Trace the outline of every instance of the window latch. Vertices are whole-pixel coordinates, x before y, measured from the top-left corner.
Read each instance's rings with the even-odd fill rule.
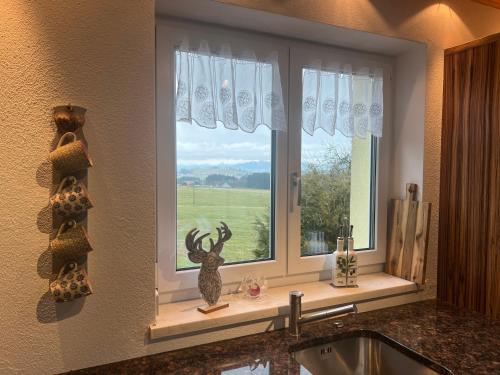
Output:
[[[291,212],[293,212],[294,208],[294,206],[300,207],[301,203],[301,178],[299,174],[300,173],[295,172],[291,174],[292,199],[291,204]]]

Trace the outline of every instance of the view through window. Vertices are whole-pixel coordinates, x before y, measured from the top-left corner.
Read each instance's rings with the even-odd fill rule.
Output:
[[[253,134],[238,130],[230,130],[220,124],[215,130],[178,121],[176,129],[177,133],[177,270],[200,267],[188,260],[184,241],[186,234],[195,227],[203,233],[210,232],[216,235],[215,227],[221,220],[227,223],[233,234],[232,239],[225,244],[222,255],[225,259],[225,264],[268,259],[272,258],[271,234],[272,178],[272,131],[265,126],[259,126]],[[208,238],[203,247],[209,249]]]
[[[283,102],[280,96],[274,92],[277,66],[252,60],[235,59],[179,50],[176,54],[176,178],[176,271],[200,267],[188,259],[185,243],[185,235],[195,227],[203,234],[210,232],[213,237],[221,220],[229,226],[234,236],[224,246],[225,265],[274,259],[274,206],[275,184],[285,191],[288,180],[273,177],[276,152],[273,146],[273,131],[266,127],[285,117],[276,110]],[[302,95],[300,159],[301,194],[300,215],[300,253],[302,257],[332,253],[336,248],[336,239],[340,234],[340,228],[345,221],[354,226],[355,250],[374,247],[374,220],[376,147],[377,141],[370,133],[381,134],[381,120],[382,108],[379,95],[382,86],[377,77],[368,73],[348,74],[334,70],[321,70],[302,67],[301,92],[289,91],[290,96]],[[297,160],[299,150],[280,148],[280,156],[289,161]],[[203,248],[209,249],[209,237],[204,239]],[[291,228],[295,234],[298,228]]]
[[[370,248],[373,213],[371,209],[371,204],[373,195],[372,186],[373,167],[372,152],[373,143],[371,137],[364,139],[348,137],[337,131],[333,137],[322,130],[317,130],[312,136],[302,130],[301,155],[301,178],[302,182],[301,205],[301,255],[305,256],[332,253],[336,248],[336,239],[340,234],[340,227],[345,217],[355,228],[355,249],[362,249]]]

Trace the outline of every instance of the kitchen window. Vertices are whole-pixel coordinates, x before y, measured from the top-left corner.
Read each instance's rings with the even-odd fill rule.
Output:
[[[386,132],[390,91],[386,82],[391,69],[390,61],[383,57],[261,35],[176,22],[161,25],[157,31],[157,68],[158,238],[158,286],[161,302],[196,297],[197,273],[199,265],[189,261],[183,241],[187,232],[196,227],[202,233],[211,232],[213,236],[220,221],[226,222],[233,234],[221,253],[226,263],[219,269],[225,284],[238,283],[246,273],[260,274],[272,280],[307,276],[319,279],[331,267],[329,254],[334,251],[340,223],[346,218],[355,226],[355,242],[361,265],[381,264],[384,260],[385,226],[380,224],[385,215],[376,208],[386,192],[385,181],[380,181],[380,170],[384,171],[388,153],[382,132]]]

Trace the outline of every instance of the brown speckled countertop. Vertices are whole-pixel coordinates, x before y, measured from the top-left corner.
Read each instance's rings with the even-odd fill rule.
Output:
[[[302,337],[298,340],[289,335],[286,329],[203,345],[197,347],[158,354],[78,371],[71,374],[205,374],[209,375],[222,374],[230,375],[245,374],[300,374],[300,365],[288,354],[295,349],[328,342],[336,335],[346,335],[355,330],[369,330],[378,332],[395,340],[409,348],[448,368],[456,374],[500,374],[500,321],[491,321],[481,315],[461,310],[432,301],[424,301],[350,316],[343,318],[344,328],[336,328],[332,320],[328,320],[304,325]]]

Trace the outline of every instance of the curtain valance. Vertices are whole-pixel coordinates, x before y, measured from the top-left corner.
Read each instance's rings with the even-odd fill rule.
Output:
[[[264,61],[258,60],[253,52],[247,52],[237,58],[232,56],[231,49],[227,46],[222,47],[218,54],[213,53],[206,42],[202,42],[198,50],[193,52],[185,43],[176,51],[176,120],[189,122],[208,128],[216,128],[219,123],[229,129],[240,129],[246,132],[254,132],[259,125],[264,125],[273,130],[286,130],[286,121],[277,53],[273,53]]]
[[[382,137],[383,119],[383,73],[381,69],[371,70],[367,68],[360,69],[354,73],[349,65],[341,66],[330,66],[326,69],[321,67],[321,63],[314,64],[319,68],[303,68],[302,73],[302,127],[307,133],[312,135],[316,129],[322,129],[332,136],[338,129],[344,136],[365,138],[369,133],[377,137]]]

